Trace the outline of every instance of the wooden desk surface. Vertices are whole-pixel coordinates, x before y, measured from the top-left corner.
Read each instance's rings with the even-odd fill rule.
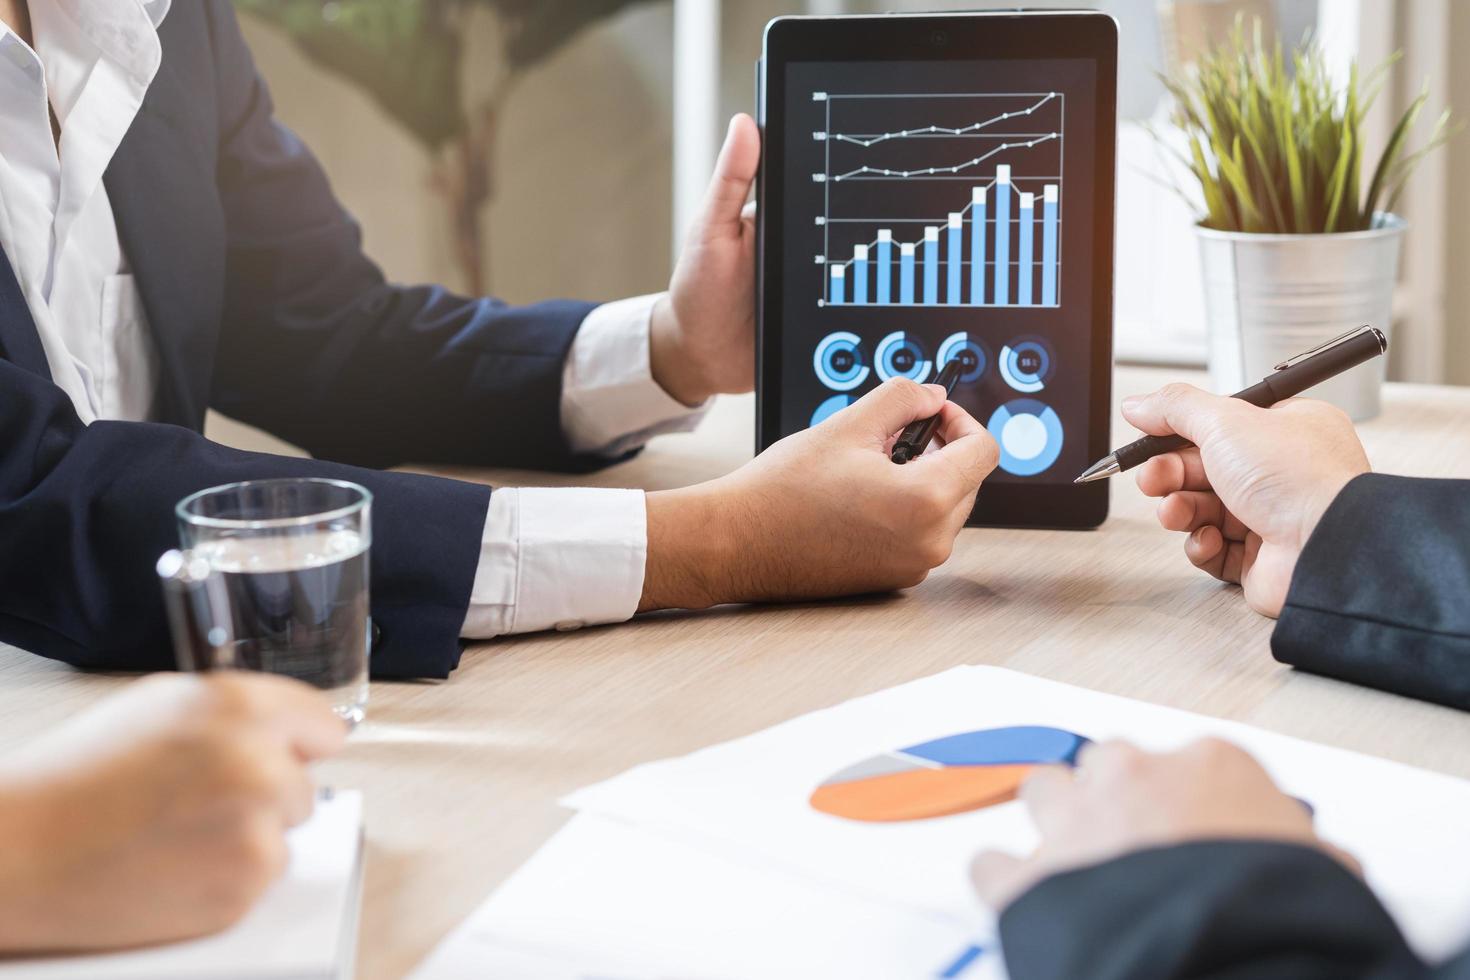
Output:
[[[1238,594],[1195,571],[1183,557],[1180,537],[1158,530],[1151,506],[1126,478],[1114,481],[1112,517],[1097,533],[965,530],[952,559],[921,586],[903,595],[784,607],[729,607],[704,613],[654,615],[620,626],[497,641],[472,647],[449,683],[374,684],[367,722],[342,757],[323,766],[323,780],[366,790],[369,856],[359,975],[372,980],[401,977],[568,818],[559,796],[637,764],[747,734],[796,715],[963,663],[999,665],[1073,684],[1249,723],[1470,778],[1470,715],[1291,671],[1268,655],[1269,621],[1248,612]],[[1361,427],[1375,469],[1405,474],[1470,477],[1470,390],[1390,384],[1383,416]],[[753,405],[748,397],[723,400],[697,433],[657,439],[640,458],[578,482],[656,488],[687,484],[729,471],[751,455]],[[24,738],[126,681],[84,674],[11,650],[0,650],[0,745]],[[1182,372],[1121,368],[1119,392],[1146,392]],[[481,472],[475,477],[499,483],[569,483],[541,474]],[[1116,444],[1131,430],[1115,420]]]

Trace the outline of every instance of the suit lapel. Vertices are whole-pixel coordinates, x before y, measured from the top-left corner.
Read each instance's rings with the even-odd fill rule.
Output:
[[[208,405],[213,362],[221,318],[224,274],[224,228],[216,181],[216,135],[207,112],[214,104],[174,68],[168,20],[161,32],[165,45],[163,63],[138,114],[114,156],[104,178],[122,243],[135,277],[162,366],[161,389],[155,411],[158,420],[200,429]]]
[[[0,346],[6,358],[16,365],[45,378],[51,378],[49,367],[36,325],[7,255],[0,248]]]

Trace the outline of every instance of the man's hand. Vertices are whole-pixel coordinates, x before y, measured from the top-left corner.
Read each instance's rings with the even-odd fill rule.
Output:
[[[983,479],[995,466],[999,452],[993,439],[979,423],[946,397],[943,388],[895,378],[817,426],[786,438],[731,475],[696,487],[648,494],[648,552],[641,610],[670,607],[697,608],[724,602],[803,599],[889,590],[916,585],[948,557]],[[887,458],[896,435],[909,421],[940,413],[939,445],[903,466]]]
[[[1180,434],[1197,446],[1154,458],[1137,470],[1137,485],[1147,495],[1162,498],[1157,515],[1164,528],[1190,533],[1184,548],[1191,562],[1221,580],[1241,584],[1250,607],[1274,618],[1282,609],[1298,557],[1327,507],[1349,481],[1371,469],[1350,420],[1340,410],[1321,402],[1294,398],[1265,410],[1233,398],[1212,395],[1188,385],[1175,384],[1147,396],[1125,399],[1123,416],[1140,430],[1153,435]]]
[[[650,324],[650,355],[653,378],[673,397],[687,405],[696,405],[715,394],[748,392],[754,386],[755,314],[754,305],[755,253],[754,205],[745,206],[759,164],[760,138],[756,123],[746,114],[735,115],[731,122],[702,211],[690,231],[672,278],[669,293],[655,305]]]
[[[149,944],[212,933],[235,922],[285,867],[285,830],[310,816],[315,794],[306,764],[340,749],[346,728],[318,693],[296,682],[269,675],[222,673],[210,675],[162,675],[144,679],[0,762],[0,953],[55,951]]]
[[[1280,791],[1262,767],[1242,749],[1216,739],[1204,739],[1174,753],[1150,754],[1121,741],[1090,745],[1079,756],[1077,768],[1047,767],[1034,773],[1023,786],[1020,794],[1042,839],[1036,851],[1024,859],[997,851],[982,852],[973,862],[972,877],[982,899],[998,912],[1042,879],[1064,871],[1102,863],[1132,851],[1198,840],[1253,839],[1295,843],[1324,850],[1357,872],[1356,861],[1318,838],[1308,808]]]

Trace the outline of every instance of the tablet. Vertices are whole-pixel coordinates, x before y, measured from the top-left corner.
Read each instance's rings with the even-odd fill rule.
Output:
[[[963,374],[952,398],[990,429],[1001,449],[1000,464],[978,496],[971,524],[1065,528],[1096,527],[1108,512],[1108,482],[1073,484],[1082,469],[1110,451],[1113,216],[1116,115],[1117,25],[1104,13],[996,13],[779,18],[768,25],[758,72],[758,117],[763,133],[758,216],[757,449],[821,421],[891,376],[929,382],[952,357],[961,359]]]

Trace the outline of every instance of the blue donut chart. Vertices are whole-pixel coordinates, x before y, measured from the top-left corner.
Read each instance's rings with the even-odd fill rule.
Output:
[[[999,467],[1008,474],[1024,477],[1037,475],[1053,465],[1061,454],[1064,438],[1062,422],[1053,408],[1035,399],[1019,398],[1003,404],[991,415],[987,427],[1000,447]]]
[[[897,331],[884,336],[876,347],[874,361],[879,380],[887,381],[895,377],[904,377],[917,382],[924,382],[929,376],[934,364],[927,359],[924,350],[917,340],[902,331]]]
[[[813,358],[814,372],[823,385],[834,391],[845,392],[859,387],[868,380],[871,370],[864,362],[861,351],[861,338],[852,332],[838,331],[827,335],[817,344]]]
[[[815,427],[827,418],[851,404],[856,400],[853,396],[840,393],[826,399],[818,405],[812,415],[810,425]]]
[[[1023,393],[1033,394],[1041,391],[1050,379],[1054,366],[1054,358],[1048,345],[1036,338],[1022,338],[1002,347],[998,363],[998,369],[1003,379],[1010,388]]]
[[[974,359],[974,366],[960,375],[957,383],[968,384],[976,382],[983,376],[989,364],[989,355],[984,345],[975,337],[963,331],[949,335],[940,345],[934,362],[942,369],[955,357],[968,355]]]

